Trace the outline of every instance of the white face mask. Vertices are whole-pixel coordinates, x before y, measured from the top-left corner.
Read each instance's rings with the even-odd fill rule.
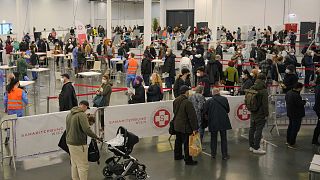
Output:
[[[200,77],[200,73],[196,73],[196,76],[199,77]]]
[[[243,79],[247,76],[244,75],[242,75],[241,78]]]
[[[102,82],[103,83],[105,83],[103,84],[107,83],[107,81],[103,79]]]
[[[252,73],[250,73],[250,76],[254,76],[254,74]]]
[[[196,58],[200,58],[201,56],[201,54],[196,54],[195,56]]]
[[[166,55],[169,55],[169,52],[166,52]]]
[[[64,78],[62,78],[60,79],[61,83],[64,83]]]
[[[286,68],[285,73],[289,74],[287,73],[290,73],[290,71],[291,70],[287,69]]]
[[[290,55],[295,55],[295,53],[291,52]]]
[[[316,54],[313,52],[312,51],[311,56],[314,56]]]

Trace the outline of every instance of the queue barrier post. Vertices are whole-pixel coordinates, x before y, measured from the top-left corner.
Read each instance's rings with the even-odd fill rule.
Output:
[[[17,115],[13,114],[15,115],[8,115],[3,117],[0,124],[0,135],[1,157],[1,161],[2,167],[4,164],[4,160],[8,158],[10,158],[10,165],[13,164],[14,168],[15,171],[16,169],[15,159],[16,153],[16,125]],[[10,155],[6,156],[4,154],[4,147],[2,147],[6,144],[3,142],[2,131],[5,130],[11,129],[11,134],[10,134],[12,138],[12,143],[10,143],[11,147]],[[5,124],[7,124],[7,128],[3,128],[4,123]]]

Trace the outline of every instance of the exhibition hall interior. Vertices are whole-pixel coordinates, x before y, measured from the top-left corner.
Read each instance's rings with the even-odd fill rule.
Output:
[[[320,0],[0,0],[0,180],[145,180],[309,180],[320,180]]]

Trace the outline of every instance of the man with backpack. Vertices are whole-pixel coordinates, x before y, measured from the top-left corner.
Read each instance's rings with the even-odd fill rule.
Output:
[[[246,91],[245,102],[247,108],[251,113],[251,117],[249,135],[249,143],[250,149],[249,147],[250,152],[252,152],[256,154],[264,154],[267,152],[261,148],[260,147],[260,143],[262,136],[262,132],[267,120],[268,115],[269,117],[268,102],[268,94],[266,85],[265,80],[266,82],[266,77],[264,74],[260,73],[257,78],[254,85],[248,90]]]

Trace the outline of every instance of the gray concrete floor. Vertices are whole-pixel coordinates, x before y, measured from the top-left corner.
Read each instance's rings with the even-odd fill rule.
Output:
[[[219,153],[216,159],[212,159],[208,154],[210,154],[209,140],[209,135],[207,134],[204,141],[205,152],[197,158],[199,164],[193,167],[185,166],[183,161],[173,161],[173,155],[172,148],[174,141],[169,142],[167,136],[141,139],[140,143],[136,145],[132,154],[136,158],[147,166],[147,172],[151,180],[200,180],[204,179],[213,180],[222,180],[226,179],[231,180],[267,180],[271,179],[282,180],[286,179],[291,180],[301,180],[308,179],[308,168],[311,160],[314,153],[318,153],[319,150],[311,145],[313,127],[302,128],[297,140],[299,147],[297,150],[286,149],[285,140],[285,132],[283,129],[280,136],[272,135],[268,132],[269,127],[265,129],[264,138],[274,145],[266,144],[263,147],[268,150],[266,155],[254,155],[248,151],[248,142],[245,135],[247,131],[230,131],[228,135],[229,143],[229,152],[231,159],[227,161],[222,161]],[[3,165],[0,164],[0,179],[31,180],[66,180],[71,179],[69,157],[65,154],[57,156],[41,157],[17,162],[17,172],[9,165],[9,161],[5,161]],[[35,96],[31,93],[29,93],[29,99],[32,105],[27,109],[28,115],[47,113],[47,103],[49,75],[45,73],[40,75],[40,90],[35,90],[38,92]],[[104,165],[104,161],[113,154],[103,149],[100,166],[94,163],[90,163],[89,180],[95,180],[104,179],[102,172]],[[127,104],[127,98],[123,92],[112,93],[111,105]],[[61,83],[53,79],[53,70],[50,74],[51,78],[50,96],[58,95],[61,88]],[[49,100],[50,112],[58,111],[58,100]],[[75,79],[73,75],[71,81],[82,84],[89,84],[89,79]],[[91,85],[100,85],[100,79],[94,77],[91,81]],[[76,88],[77,93],[84,93],[88,91],[84,88]],[[92,96],[89,97],[82,97],[78,99],[88,99],[91,103]],[[115,87],[123,87],[123,82],[119,84],[115,83]],[[29,92],[33,91],[33,87],[29,87]]]

